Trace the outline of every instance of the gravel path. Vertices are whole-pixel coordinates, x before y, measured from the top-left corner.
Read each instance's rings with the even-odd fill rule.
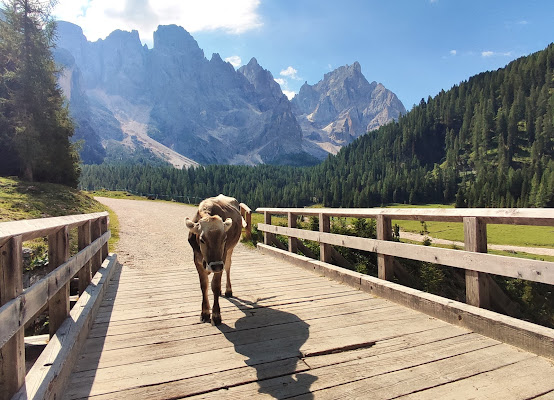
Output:
[[[194,217],[197,208],[175,203],[132,200],[95,197],[98,201],[112,209],[118,215],[120,226],[120,238],[116,251],[118,255],[118,259],[125,267],[140,269],[153,265],[174,264],[180,264],[190,266],[192,262],[192,250],[187,240],[189,232],[184,223],[184,217]]]

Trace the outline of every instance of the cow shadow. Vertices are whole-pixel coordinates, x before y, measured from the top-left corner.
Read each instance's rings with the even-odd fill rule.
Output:
[[[277,399],[294,395],[302,394],[304,399],[314,398],[309,388],[318,378],[305,372],[310,369],[302,360],[301,348],[308,338],[310,325],[294,314],[268,307],[259,305],[260,299],[254,302],[234,297],[226,299],[245,314],[237,320],[234,328],[223,323],[217,327],[234,346],[236,352],[247,357],[245,364],[256,369],[258,388],[259,393],[267,394]]]

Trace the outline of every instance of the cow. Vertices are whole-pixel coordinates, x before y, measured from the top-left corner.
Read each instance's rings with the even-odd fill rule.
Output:
[[[194,219],[186,218],[185,223],[189,230],[188,240],[193,250],[194,256],[194,261],[199,277],[202,294],[202,301],[201,322],[210,322],[210,307],[208,293],[209,275],[213,273],[211,285],[214,298],[211,319],[212,325],[219,325],[221,321],[219,298],[221,294],[221,280],[224,269],[227,277],[225,296],[232,297],[232,290],[230,277],[231,257],[234,248],[240,239],[242,227],[246,225],[240,213],[240,206],[236,199],[219,194],[219,196],[205,199],[200,204]]]

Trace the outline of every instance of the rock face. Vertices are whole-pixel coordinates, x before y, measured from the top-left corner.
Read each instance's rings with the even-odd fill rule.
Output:
[[[75,139],[84,141],[82,159],[88,163],[102,162],[105,155],[122,154],[121,145],[138,153],[146,149],[178,167],[202,164],[243,164],[252,165],[264,163],[302,165],[314,164],[368,130],[376,128],[403,113],[405,109],[395,95],[380,84],[367,82],[358,63],[338,69],[326,75],[322,81],[312,86],[305,84],[291,103],[283,93],[270,72],[261,67],[255,58],[237,71],[216,53],[208,60],[193,37],[184,29],[175,25],[159,26],[154,35],[154,45],[151,50],[142,45],[137,31],[128,32],[116,30],[105,39],[90,43],[79,26],[59,21],[58,26],[58,40],[55,59],[65,67],[59,78],[60,85],[70,100],[70,109],[76,123]]]
[[[293,109],[300,123],[306,139],[330,152],[334,153],[343,146],[351,142],[357,137],[381,126],[405,113],[405,108],[396,95],[379,83],[374,82],[369,83],[362,73],[360,64],[356,61],[355,64],[343,66],[325,75],[323,80],[314,85],[304,84],[297,95],[292,99]]]
[[[301,160],[315,161],[302,150],[302,131],[291,109],[291,105],[270,73],[259,66],[255,58],[238,72],[216,53],[208,61],[192,36],[182,28],[174,25],[160,26],[154,34],[154,45],[152,49],[142,46],[137,32],[115,31],[105,39],[92,43],[87,41],[78,26],[64,22],[58,22],[58,54],[65,49],[73,56],[74,64],[63,73],[80,74],[83,88],[80,92],[89,106],[85,109],[75,106],[80,102],[71,94],[76,93],[73,85],[62,85],[70,100],[70,106],[77,120],[88,119],[104,145],[109,146],[111,141],[121,142],[129,146],[143,145],[167,159],[170,152],[201,163],[236,164],[285,163],[299,154]]]

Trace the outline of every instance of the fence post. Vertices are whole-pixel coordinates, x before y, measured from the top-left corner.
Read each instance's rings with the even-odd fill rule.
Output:
[[[108,216],[100,218],[101,230],[101,235],[102,235],[108,231]],[[102,246],[101,259],[101,263],[107,258],[108,254],[108,242],[107,242]]]
[[[332,248],[330,244],[320,243],[320,260],[327,263],[332,263],[332,256],[331,252]],[[330,217],[320,212],[319,217],[319,231],[323,233],[330,233]]]
[[[273,238],[274,234],[268,232],[264,232],[264,244],[269,245],[273,244],[272,243],[272,236]],[[271,213],[264,211],[264,223],[270,225],[271,225]]]
[[[102,262],[102,249],[101,249],[92,257],[91,274],[93,277],[97,273],[101,266]],[[95,219],[97,220],[91,221],[91,241],[95,241],[97,239],[101,236],[101,223],[100,219]]]
[[[290,236],[289,235],[288,244],[288,251],[296,254],[298,250],[298,239],[294,237]],[[296,228],[297,226],[297,215],[289,212],[288,214],[287,212],[288,220],[288,227],[291,228]]]
[[[378,264],[378,278],[385,280],[392,280],[394,276],[394,260],[393,256],[385,255],[381,254],[377,254]],[[377,237],[378,240],[392,240],[392,227],[391,220],[389,217],[382,215],[378,215],[376,219]]]
[[[91,222],[87,220],[84,224],[78,227],[78,247],[79,251],[87,247],[91,242]],[[80,270],[78,274],[79,280],[79,295],[82,295],[90,283],[92,278],[91,269],[91,261],[89,260]]]
[[[54,295],[53,295],[48,304],[49,320],[49,334],[52,337],[63,322],[69,316],[70,308],[70,284],[69,282]],[[48,242],[49,268],[51,272],[69,259],[69,226],[65,226],[55,233],[48,235]]]
[[[470,270],[466,270],[465,274],[466,278],[466,303],[475,306],[483,308],[490,308],[490,295],[488,278],[486,273],[479,272]],[[465,250],[468,251],[487,253],[487,235],[486,224],[480,219],[476,217],[463,217],[464,231],[464,236]]]
[[[15,394],[24,383],[26,371],[25,366],[24,327],[21,323],[20,328],[15,334],[0,350],[0,400],[8,400]],[[23,290],[22,278],[23,274],[22,251],[22,236],[15,236],[8,240],[4,245],[0,247],[0,307],[21,294]]]

